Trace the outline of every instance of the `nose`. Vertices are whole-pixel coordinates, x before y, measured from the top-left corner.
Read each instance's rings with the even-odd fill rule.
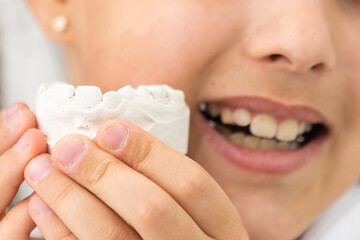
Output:
[[[292,0],[294,1],[283,0],[287,4],[282,4],[282,7],[273,7],[258,14],[258,19],[254,18],[248,27],[243,49],[246,55],[254,60],[269,64],[277,69],[300,73],[330,69],[335,65],[336,59],[336,55],[329,28],[328,22],[324,13],[324,8],[320,2],[316,0]]]

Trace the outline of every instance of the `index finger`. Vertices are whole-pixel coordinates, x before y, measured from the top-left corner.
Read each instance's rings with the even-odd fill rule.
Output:
[[[106,123],[99,129],[96,140],[98,145],[104,150],[112,154],[124,162],[132,168],[146,176],[162,188],[172,196],[207,234],[217,239],[228,239],[227,237],[234,238],[234,232],[245,233],[242,228],[241,220],[236,209],[221,188],[216,182],[199,164],[182,154],[172,149],[161,142],[150,134],[139,128],[126,122],[114,120]],[[240,239],[245,236],[236,236]]]

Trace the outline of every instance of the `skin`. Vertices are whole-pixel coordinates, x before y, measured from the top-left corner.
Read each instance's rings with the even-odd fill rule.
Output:
[[[9,211],[4,212],[11,202],[24,178],[24,169],[31,159],[36,156],[47,151],[45,138],[39,130],[35,129],[36,125],[35,116],[25,104],[14,104],[12,107],[2,110],[0,116],[1,121],[0,130],[0,138],[8,141],[2,141],[0,148],[0,187],[3,194],[0,201],[0,237],[3,239],[11,239],[28,240],[30,232],[34,229],[35,224],[30,215],[28,210],[29,202],[28,198],[13,206]],[[19,144],[21,138],[28,144]],[[16,120],[14,116],[18,117]]]
[[[159,0],[151,1],[109,0],[101,1],[29,0],[32,10],[47,34],[66,48],[71,82],[76,85],[98,85],[104,91],[115,90],[126,84],[132,85],[165,83],[184,91],[194,116],[200,102],[240,96],[259,96],[289,104],[305,105],[320,111],[329,121],[331,128],[330,136],[323,150],[316,160],[297,170],[285,175],[260,174],[235,167],[223,159],[202,136],[193,118],[191,122],[190,150],[188,156],[200,165],[184,156],[179,156],[174,152],[131,125],[125,125],[132,130],[131,138],[139,140],[129,142],[125,150],[110,151],[99,138],[99,146],[89,145],[89,149],[98,155],[109,154],[120,160],[117,164],[125,163],[134,171],[150,180],[154,188],[161,187],[155,205],[163,194],[178,202],[181,208],[165,206],[162,217],[181,216],[180,223],[190,221],[189,228],[180,228],[169,231],[146,231],[155,222],[149,221],[142,225],[142,221],[131,220],[119,205],[106,198],[106,191],[100,191],[87,182],[96,165],[103,166],[101,157],[94,159],[84,156],[79,163],[87,174],[81,175],[77,167],[69,169],[63,168],[55,155],[46,155],[55,166],[41,180],[33,181],[25,170],[26,179],[37,193],[30,199],[30,215],[43,232],[53,240],[58,236],[67,236],[71,239],[83,238],[88,239],[82,228],[94,229],[99,234],[106,234],[91,221],[84,217],[92,214],[86,206],[97,206],[104,209],[105,217],[98,220],[107,227],[120,222],[124,233],[138,240],[132,229],[144,239],[168,239],[175,231],[181,238],[194,239],[200,236],[221,239],[270,239],[291,240],[300,235],[312,221],[360,178],[360,161],[357,157],[360,153],[358,146],[360,126],[360,81],[359,77],[360,23],[360,2],[349,0],[275,0],[229,1]],[[171,159],[179,157],[189,170],[200,174],[178,194],[170,191],[178,185],[165,185],[174,176],[167,176],[166,171],[152,162],[160,161],[165,166]],[[126,156],[126,151],[131,156],[132,143],[140,147],[136,150],[151,162],[144,170],[130,164],[139,160]],[[71,21],[66,31],[59,33],[51,29],[52,18],[62,13]],[[56,193],[62,193],[60,186],[50,180],[56,176],[61,176],[75,186],[69,193],[60,195],[64,202],[58,201]],[[232,214],[217,215],[216,207],[207,207],[205,212],[189,206],[198,206],[201,199],[212,199],[221,206],[221,211]],[[117,166],[103,179],[110,183],[105,189],[117,193],[120,181],[117,174]],[[85,206],[84,215],[66,219],[66,205]],[[40,196],[52,210],[49,214],[43,215],[36,213],[34,206]],[[85,189],[90,192],[81,203],[76,203],[76,193]],[[58,148],[74,138],[92,144],[80,136],[71,136],[59,141]],[[147,151],[144,137],[159,150],[152,155]],[[179,171],[175,178],[185,181],[190,177],[185,171]],[[131,183],[143,185],[145,180],[133,179]],[[153,220],[160,216],[155,211],[150,211]],[[176,163],[171,163],[169,169],[180,168]],[[198,193],[193,198],[183,197],[190,193]],[[222,225],[226,220],[233,223],[226,227]],[[131,197],[131,190],[121,193]],[[184,211],[191,217],[192,222],[184,215]],[[96,202],[92,196],[97,196],[101,202]],[[215,221],[203,221],[217,216]],[[115,211],[105,214],[110,208]],[[122,221],[129,223],[131,228]]]

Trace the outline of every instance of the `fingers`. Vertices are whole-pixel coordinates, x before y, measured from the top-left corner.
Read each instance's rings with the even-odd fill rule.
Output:
[[[16,205],[12,208],[10,210],[4,217],[0,222],[0,239],[9,239],[24,240],[28,240],[31,232],[35,228],[35,224],[31,218],[28,209],[29,199],[25,199]]]
[[[41,200],[37,194],[35,194],[30,198],[29,209],[30,215],[40,230],[46,240],[55,240],[59,239],[66,240],[75,240],[77,239],[72,233],[65,225],[49,207]]]
[[[24,179],[24,171],[25,167],[31,159],[37,155],[47,151],[47,147],[46,140],[44,136],[39,130],[35,129],[31,129],[26,132],[18,142],[18,143],[9,149],[3,154],[0,157],[0,188],[2,193],[3,193],[0,199],[0,212],[3,212],[10,203],[15,195],[20,185]]]
[[[190,217],[163,189],[141,174],[131,168],[112,155],[98,148],[94,142],[84,136],[72,135],[64,138],[53,148],[52,157],[57,167],[58,167],[76,181],[93,193],[117,213],[138,232],[143,239],[207,239],[207,237]]]
[[[80,239],[120,239],[139,240],[140,238],[116,213],[96,197],[53,166],[49,154],[43,154],[33,159],[26,168],[25,173],[25,177],[27,182],[44,201],[53,209],[54,213],[50,216],[45,216],[49,209],[42,205],[45,210],[41,216],[32,210],[31,212],[36,221],[42,221],[45,232],[46,218],[55,220],[55,214],[70,230],[74,235]],[[32,204],[41,203],[37,197],[34,201],[32,198]],[[66,234],[67,230],[63,228],[60,234]],[[48,234],[51,234],[50,229]]]
[[[1,121],[0,130],[0,139],[2,139],[0,146],[0,155],[2,154],[9,148],[17,142],[27,129],[36,127],[36,119],[34,115],[28,108],[25,104],[21,103],[16,103],[18,104],[14,104],[8,108],[1,111],[0,116]]]
[[[240,239],[241,235],[245,231],[242,227],[241,219],[236,209],[221,188],[215,181],[199,164],[180,153],[166,146],[150,134],[137,127],[122,121],[109,121],[99,129],[96,140],[98,145],[106,151],[111,153],[123,161],[132,168],[141,173],[156,183],[173,197],[188,213],[195,221],[208,235],[218,239],[230,239],[234,237]],[[234,232],[240,233],[240,236],[233,236]],[[124,137],[128,131],[128,136]],[[123,127],[124,125],[128,130]]]

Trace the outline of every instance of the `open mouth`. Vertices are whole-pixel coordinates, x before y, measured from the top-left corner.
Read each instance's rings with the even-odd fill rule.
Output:
[[[325,117],[315,110],[304,106],[287,106],[266,99],[249,97],[242,97],[235,99],[229,99],[216,102],[204,102],[199,105],[199,125],[205,135],[212,144],[224,157],[239,166],[245,168],[257,171],[269,173],[286,173],[298,168],[313,159],[316,154],[320,152],[321,147],[329,135],[330,129]]]
[[[207,121],[209,125],[225,138],[235,145],[244,147],[255,150],[264,151],[291,150],[296,150],[302,148],[312,141],[326,132],[326,127],[321,123],[313,123],[303,122],[293,119],[285,119],[280,122],[277,118],[269,114],[261,113],[252,115],[249,110],[242,108],[232,110],[228,108],[222,108],[214,103],[202,103],[199,108],[200,111]]]

